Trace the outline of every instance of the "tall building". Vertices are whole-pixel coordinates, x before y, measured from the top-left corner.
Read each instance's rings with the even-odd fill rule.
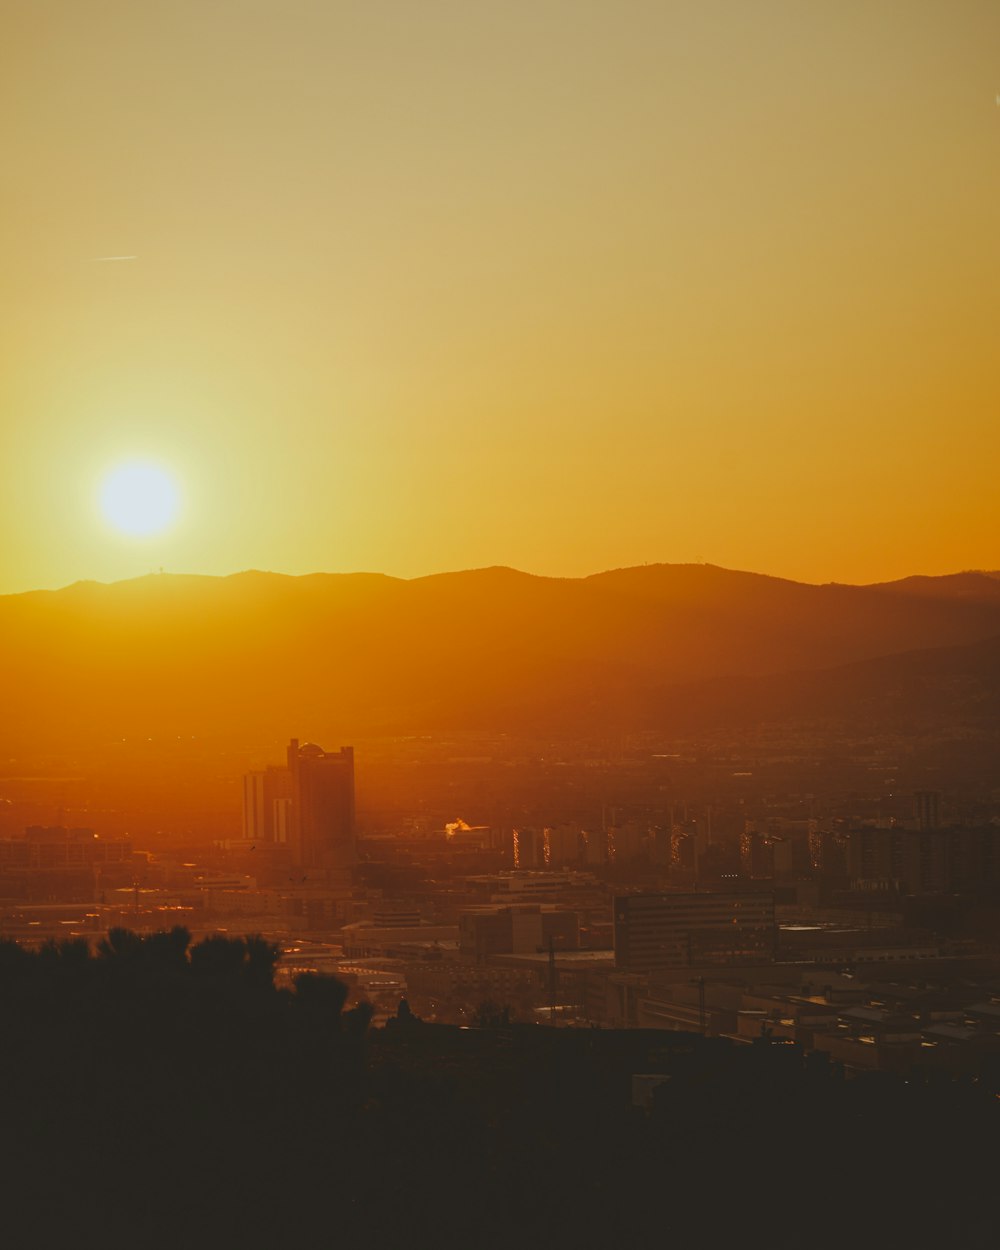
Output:
[[[292,739],[287,749],[285,766],[273,766],[246,774],[243,780],[243,832],[246,839],[256,842],[286,844],[291,851],[293,865],[321,871],[328,876],[351,868],[356,859],[354,764],[353,747],[344,747],[336,752],[327,752],[315,744]]]
[[[343,747],[339,752],[327,752],[312,742],[299,746],[298,739],[292,739],[287,750],[287,766],[291,781],[292,804],[288,840],[292,847],[294,862],[307,868],[340,869],[351,867],[356,858],[354,767],[353,747]]]
[[[546,827],[543,832],[544,862],[547,867],[562,867],[566,865],[574,865],[580,862],[586,837],[577,825],[563,824],[555,827]]]
[[[253,771],[243,777],[243,838],[254,843],[284,843],[288,841],[289,811],[292,800],[292,789],[291,776],[287,768],[280,766],[270,766],[265,769]]]
[[[461,953],[482,960],[493,954],[546,952],[549,948],[550,942],[561,950],[579,950],[579,918],[577,912],[564,910],[553,905],[520,904],[486,906],[466,909],[459,913],[459,942]]]
[[[914,812],[920,831],[929,831],[940,828],[940,793],[936,791],[919,791],[914,794]]]
[[[515,869],[535,869],[545,866],[544,853],[544,832],[528,827],[513,829],[513,861]]]
[[[638,972],[703,963],[761,962],[773,958],[776,931],[773,894],[760,892],[736,893],[665,893],[625,895],[615,898],[613,907],[615,963],[617,969]]]
[[[850,830],[847,835],[847,871],[855,888],[874,889],[896,889],[900,887],[903,875],[903,842],[901,830],[895,827],[862,826]]]

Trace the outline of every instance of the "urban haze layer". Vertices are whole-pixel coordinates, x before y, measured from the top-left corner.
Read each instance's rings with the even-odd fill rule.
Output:
[[[549,581],[498,568],[412,583],[242,575],[226,579],[149,578],[2,599],[9,705],[0,778],[0,922],[9,995],[26,1006],[8,1056],[33,1071],[55,1034],[39,1049],[39,1023],[84,1031],[101,1088],[77,1070],[49,1109],[65,1153],[65,1133],[111,1098],[104,1148],[124,1169],[137,1197],[121,1203],[123,1229],[140,1227],[157,1162],[122,1153],[123,1134],[157,1150],[193,1152],[205,1165],[247,1133],[299,1135],[278,1166],[282,1186],[313,1176],[296,1218],[308,1223],[327,1200],[349,1227],[396,1238],[404,1216],[377,1208],[367,1151],[385,1148],[407,1175],[408,1201],[426,1203],[433,1167],[468,1167],[463,1141],[474,1141],[483,1163],[447,1210],[448,1239],[487,1197],[497,1208],[476,1244],[541,1244],[532,1222],[566,1221],[576,1240],[629,1228],[636,1244],[655,1244],[657,1178],[675,1178],[677,1228],[700,1226],[691,1196],[736,1184],[747,1207],[717,1215],[719,1241],[781,1217],[792,1239],[817,1214],[805,1160],[849,1183],[859,1128],[888,1135],[898,1184],[942,1176],[912,1124],[962,1138],[948,1165],[948,1199],[933,1210],[849,1191],[816,1238],[834,1243],[864,1208],[884,1235],[984,1236],[976,1179],[996,1147],[975,1147],[1000,1095],[1000,578],[987,572],[869,587],[807,586],[702,566],[649,566],[576,581]],[[176,1178],[189,1218],[214,1221],[244,1181],[230,1159],[216,1190]],[[272,1182],[239,1201],[248,1229],[288,1230],[290,1217]],[[121,1018],[136,1021],[125,1094],[101,1039]],[[22,1162],[53,1146],[20,1086]],[[585,1191],[598,1165],[609,1189],[599,1220],[590,1221]],[[788,1176],[788,1197],[767,1196],[768,1168]],[[101,1187],[93,1177],[70,1185],[80,1201]],[[328,1116],[353,1127],[331,1146]],[[133,1100],[150,1098],[159,1109],[150,1120]]]

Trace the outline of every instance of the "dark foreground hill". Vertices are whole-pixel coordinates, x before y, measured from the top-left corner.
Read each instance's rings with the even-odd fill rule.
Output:
[[[888,676],[906,696],[896,677],[925,661],[902,659],[900,669],[874,662],[909,652],[952,649],[943,667],[990,668],[1000,630],[1000,578],[986,573],[915,579],[879,586],[809,585],[701,565],[658,565],[613,571],[581,579],[549,579],[497,567],[404,581],[377,575],[316,575],[297,578],[254,572],[219,578],[160,575],[109,585],[82,583],[57,591],[0,597],[0,687],[4,706],[0,742],[7,748],[150,734],[400,733],[423,729],[596,730],[654,724],[669,730],[708,718],[741,720],[751,704],[782,714],[808,700],[841,699],[853,682],[863,696]],[[824,671],[864,664],[844,683]],[[983,644],[983,650],[958,659],[968,644]]]
[[[830,1250],[844,1246],[958,1247],[979,1250],[995,1244],[994,1180],[998,1158],[998,1073],[989,1053],[963,1077],[846,1073],[826,1057],[762,1037],[750,1044],[680,1033],[551,1028],[529,1025],[463,1029],[422,1023],[402,1014],[383,1029],[366,1031],[367,1012],[343,1012],[346,988],[331,978],[302,977],[293,992],[272,987],[267,945],[215,937],[189,949],[185,931],[140,937],[118,930],[93,955],[79,942],[30,953],[0,942],[0,1000],[7,1016],[0,1037],[0,1088],[5,1116],[0,1198],[8,1244],[34,1246],[334,1247],[474,1247],[478,1250],[739,1245]],[[662,1076],[648,1109],[633,1106],[632,1075]]]

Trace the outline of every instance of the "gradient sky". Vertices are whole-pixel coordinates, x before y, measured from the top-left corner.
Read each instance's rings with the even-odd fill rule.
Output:
[[[150,572],[373,570],[404,576],[497,563],[570,576],[645,561],[703,561],[809,580],[863,581],[1000,564],[1000,7],[995,0],[503,0],[4,0],[0,22],[0,485],[0,593]],[[94,501],[101,474],[133,456],[170,466],[184,493],[183,517],[170,534],[140,541],[109,532]]]

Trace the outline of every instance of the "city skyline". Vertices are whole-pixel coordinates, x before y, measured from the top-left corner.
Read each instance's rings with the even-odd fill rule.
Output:
[[[9,0],[1,6],[0,455],[0,1096],[9,1151],[3,1222],[21,1243],[256,1247],[343,1240],[376,1247],[809,1246],[991,1245],[1000,1101],[1000,377],[993,306],[1000,283],[1000,7],[993,1],[789,0]]]

